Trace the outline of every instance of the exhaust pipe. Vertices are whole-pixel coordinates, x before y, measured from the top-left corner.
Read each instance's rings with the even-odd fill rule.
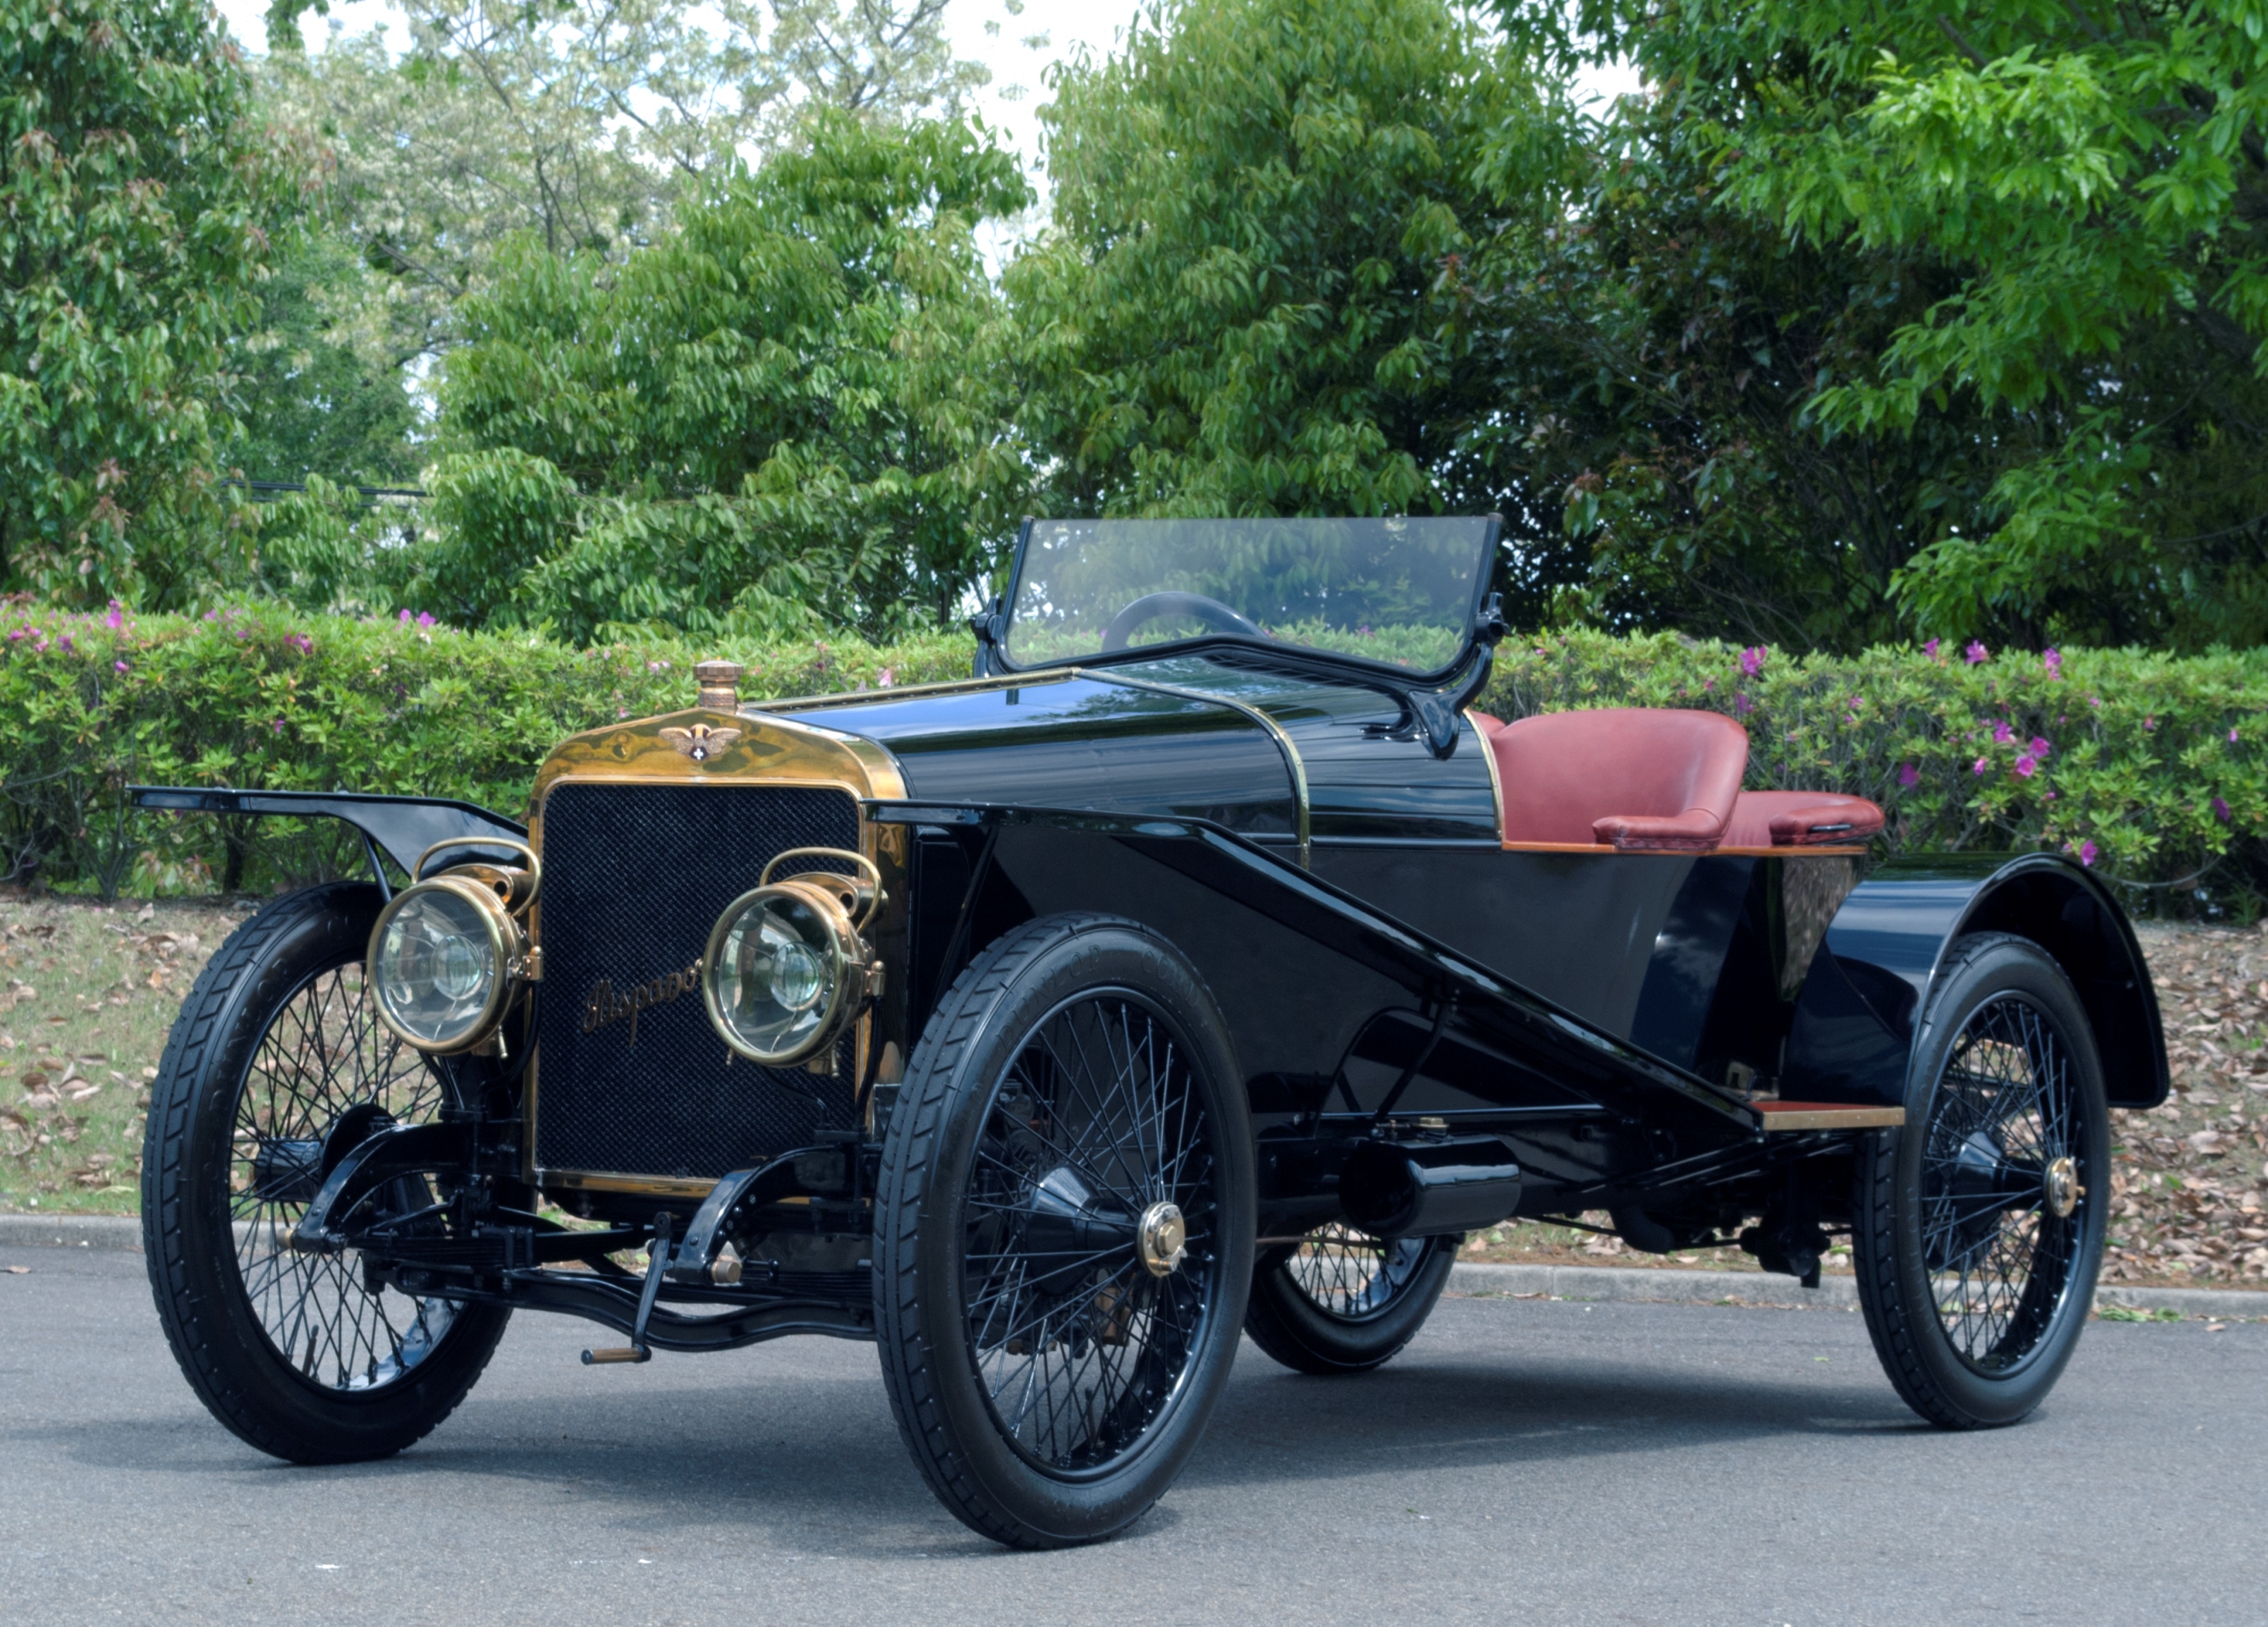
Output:
[[[1348,1158],[1340,1177],[1340,1199],[1350,1222],[1377,1237],[1430,1236],[1469,1232],[1497,1224],[1515,1213],[1521,1194],[1521,1177],[1510,1145],[1498,1137],[1479,1136],[1424,1143],[1366,1142]]]

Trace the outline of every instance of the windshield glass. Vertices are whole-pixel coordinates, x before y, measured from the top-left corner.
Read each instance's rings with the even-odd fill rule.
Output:
[[[1005,653],[1016,667],[1059,662],[1223,634],[1358,657],[1422,674],[1441,673],[1457,659],[1469,637],[1480,590],[1489,571],[1495,520],[1484,518],[1043,520],[1034,522],[1011,596]]]

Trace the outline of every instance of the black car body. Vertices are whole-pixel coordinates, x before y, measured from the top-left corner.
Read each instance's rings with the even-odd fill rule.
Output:
[[[1876,858],[1840,824],[1744,847],[1716,829],[1648,840],[1509,842],[1497,725],[1469,712],[1502,629],[1484,594],[1492,522],[1241,522],[1229,538],[1086,521],[1027,526],[1011,590],[977,618],[976,674],[965,683],[744,703],[728,664],[704,665],[696,705],[564,741],[538,776],[528,828],[480,809],[409,799],[148,789],[145,806],[335,814],[367,834],[377,882],[297,906],[328,948],[247,947],[226,977],[254,979],[263,954],[352,982],[345,946],[369,932],[364,1043],[394,1083],[310,1089],[301,1108],[242,1108],[292,993],[200,989],[185,1016],[236,999],[241,1061],[168,1061],[180,1145],[151,1117],[151,1267],[177,1349],[192,1330],[188,1253],[246,1302],[235,1366],[183,1361],[225,1422],[287,1457],[361,1456],[413,1439],[462,1394],[440,1354],[494,1336],[514,1306],[571,1311],[630,1336],[593,1361],[728,1347],[799,1331],[877,1339],[906,1439],[941,1498],[978,1530],[1027,1546],[1108,1535],[1161,1492],[1199,1431],[1242,1325],[1276,1358],[1317,1373],[1374,1367],[1417,1331],[1462,1233],[1510,1218],[1605,1215],[1633,1245],[1662,1252],[1737,1237],[1768,1266],[1814,1279],[1830,1233],[1852,1233],[1871,1328],[1901,1393],[1940,1424],[2002,1423],[2037,1404],[2087,1314],[2109,1185],[2103,1110],[2162,1101],[2167,1064],[2150,980],[2118,903],[2088,872],[2049,855]],[[438,903],[491,923],[498,968],[478,1041],[440,1042],[387,1014],[387,922],[406,919],[378,857],[496,898]],[[315,1349],[261,1306],[269,1255],[332,1270],[326,1314],[357,1330]],[[1367,659],[1366,607],[1399,596],[1432,662]],[[235,1174],[198,1173],[192,1119],[234,1109]],[[433,1392],[361,1435],[321,1410],[410,1394]],[[1289,611],[1282,562],[1345,568]],[[1417,536],[1453,565],[1380,587]],[[1085,620],[1048,597],[1101,559]],[[289,1369],[271,1400],[244,1402],[243,1369]],[[231,1191],[225,1240],[198,1183]]]

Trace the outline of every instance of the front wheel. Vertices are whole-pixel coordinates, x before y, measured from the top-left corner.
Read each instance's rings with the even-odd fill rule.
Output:
[[[1382,1240],[1335,1222],[1288,1246],[1280,1246],[1257,1262],[1245,1330],[1265,1353],[1286,1367],[1318,1376],[1373,1372],[1399,1353],[1423,1326],[1447,1285],[1459,1240],[1454,1236]]]
[[[1131,922],[1097,916],[1056,916],[1018,927],[977,957],[939,1005],[913,1054],[887,1135],[878,1198],[875,1293],[880,1358],[900,1432],[932,1491],[963,1523],[998,1542],[1034,1550],[1101,1540],[1130,1526],[1163,1494],[1190,1453],[1229,1375],[1249,1280],[1256,1192],[1248,1120],[1222,1021],[1197,972],[1159,936]]]
[[[286,1240],[314,1192],[334,1132],[433,1119],[443,1103],[439,1077],[377,1021],[361,963],[381,899],[369,885],[329,884],[272,902],[232,935],[196,981],[174,1025],[162,1059],[146,1127],[142,1200],[146,1263],[159,1317],[184,1374],[215,1417],[249,1444],[282,1458],[312,1464],[366,1460],[395,1453],[424,1435],[457,1405],[487,1364],[510,1314],[506,1308],[405,1295],[364,1271],[358,1256],[295,1254]],[[424,1178],[401,1176],[372,1197],[372,1218],[413,1214],[434,1201]]]
[[[1962,939],[1950,951],[1917,1041],[1904,1129],[1874,1132],[1859,1151],[1853,1240],[1859,1297],[1877,1354],[1903,1399],[1926,1420],[1951,1429],[2014,1424],[2035,1410],[2057,1380],[2087,1322],[2100,1263],[2111,1177],[2106,1092],[2088,1016],[2059,967],[2033,943],[1996,933]]]

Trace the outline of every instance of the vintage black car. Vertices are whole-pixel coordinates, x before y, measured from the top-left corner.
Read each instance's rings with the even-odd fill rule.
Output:
[[[155,1300],[184,1373],[218,1419],[257,1448],[304,1463],[376,1458],[416,1442],[462,1400],[519,1307],[585,1316],[627,1342],[585,1353],[597,1365],[815,1333],[873,1343],[903,1439],[939,1498],[976,1531],[1026,1548],[1105,1538],[1141,1516],[1189,1457],[1246,1333],[1275,1360],[1316,1375],[1374,1370],[1410,1341],[1443,1290],[1461,1235],[1513,1217],[1606,1217],[1631,1245],[1661,1253],[1736,1239],[1766,1267],[1814,1282],[1831,1234],[1849,1234],[1867,1325],[1891,1382],[1926,1419],[1953,1429],[2010,1423],[2041,1402],[2089,1314],[2110,1189],[2108,1108],[2156,1105],[2169,1083],[2152,984],[2118,902],[2086,871],[2049,854],[1869,861],[1881,811],[1846,795],[1742,790],[1748,740],[1730,718],[1702,710],[1574,710],[1501,724],[1470,711],[1504,628],[1485,588],[1498,541],[1492,519],[1040,522],[1024,527],[1009,590],[978,617],[969,681],[750,703],[730,663],[704,663],[690,710],[574,735],[541,767],[526,825],[464,804],[382,797],[144,787],[144,807],[337,818],[364,833],[371,872],[269,903],[209,963],[172,1032],[148,1122],[143,1212]]]

